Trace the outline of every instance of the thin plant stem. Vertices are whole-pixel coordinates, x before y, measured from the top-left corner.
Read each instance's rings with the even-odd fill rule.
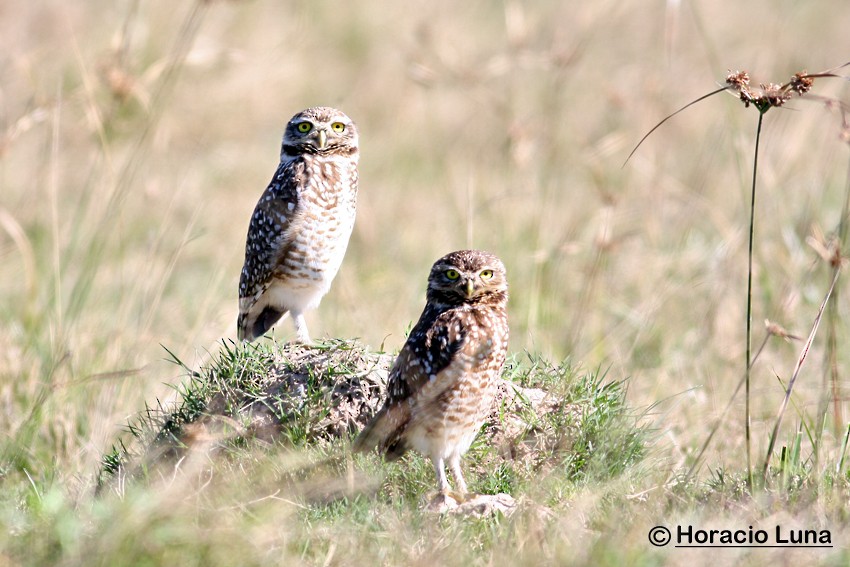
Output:
[[[838,366],[838,356],[837,323],[839,319],[840,286],[833,291],[833,300],[827,307],[827,343],[825,355],[826,368],[821,398],[818,409],[817,440],[815,447],[815,462],[818,463],[820,443],[826,424],[826,415],[829,407],[830,397],[833,405],[833,424],[835,436],[840,437],[843,421]],[[846,250],[847,222],[850,209],[850,165],[848,165],[845,187],[845,195],[837,230],[837,254],[830,261],[834,278],[841,262],[841,253]]]
[[[848,215],[850,215],[850,163],[848,163],[848,169],[846,179],[845,197],[840,218],[839,220],[838,233],[839,243],[843,246],[847,237],[847,233]]]
[[[603,243],[609,239],[610,227],[610,214],[606,214],[606,220],[603,226],[602,234],[594,247],[595,252],[590,271],[585,279],[581,294],[573,320],[572,331],[568,344],[571,351],[576,349],[586,317],[587,311],[587,307],[590,303],[592,294],[597,287],[596,283],[603,266],[605,258],[606,248]]]
[[[848,443],[848,439],[850,439],[850,424],[848,424],[843,440],[840,452],[840,458],[836,466],[836,476],[840,475],[844,467],[845,460]]]
[[[840,273],[840,267],[835,270],[831,284],[821,304],[808,337],[798,358],[795,368],[789,381],[783,401],[779,409],[770,438],[767,453],[764,462],[762,473],[762,477],[766,480],[769,465],[773,450],[778,436],[778,432],[794,386],[813,342],[825,309],[834,289]]]
[[[834,291],[836,297],[830,306],[831,334],[831,346],[834,347],[831,351],[832,360],[830,365],[834,408],[834,418],[836,434],[838,434],[843,419],[841,409],[841,398],[839,390],[839,382],[837,356],[837,335],[836,322],[839,316],[838,311],[838,298],[840,291],[840,287]],[[850,212],[850,163],[848,168],[845,185],[845,197],[839,221],[838,238],[839,252],[846,250],[847,240],[847,223]],[[837,272],[838,266],[832,268]],[[839,267],[841,257],[839,254]]]
[[[749,227],[748,254],[747,293],[746,318],[746,330],[745,385],[745,431],[748,487],[752,493],[753,487],[753,480],[751,450],[751,410],[750,406],[751,386],[750,364],[752,344],[751,330],[752,316],[752,277],[754,229],[754,220],[758,156],[763,118],[766,109],[760,110],[755,145],[751,197]]]
[[[722,424],[734,401],[745,382],[746,375],[741,377],[734,391],[720,416],[713,425],[712,429],[703,444],[692,465],[686,474],[686,478],[690,478],[694,474],[701,463],[702,458],[717,431]],[[765,347],[771,335],[769,331],[765,337],[750,363],[750,367],[752,367]]]
[[[724,86],[699,97],[680,108],[660,121],[648,132],[644,135],[630,153],[621,167],[624,167],[642,144],[651,134],[667,121],[691,106],[709,97],[722,92],[728,90],[728,86]]]
[[[86,246],[87,252],[80,267],[81,274],[74,283],[66,309],[67,318],[76,317],[84,308],[92,290],[92,284],[101,265],[109,234],[113,231],[121,204],[133,185],[150,149],[150,142],[166,106],[166,102],[173,92],[179,75],[199,31],[210,4],[204,0],[196,0],[184,19],[171,51],[169,63],[152,95],[149,116],[143,127],[132,151],[123,166],[117,180],[109,195],[105,209],[97,223],[97,227]]]

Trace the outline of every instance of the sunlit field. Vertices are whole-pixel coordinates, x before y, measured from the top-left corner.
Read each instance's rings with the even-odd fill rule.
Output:
[[[0,13],[0,565],[474,564],[697,565],[724,562],[843,565],[850,559],[850,463],[847,459],[850,304],[841,252],[850,179],[850,66],[850,11],[843,1],[493,2],[296,2],[202,0],[181,2],[4,0]],[[294,112],[313,105],[337,106],[360,128],[360,188],[356,226],[341,271],[319,309],[306,315],[312,335],[323,340],[355,339],[369,351],[396,353],[421,311],[432,261],[455,249],[486,248],[504,260],[510,284],[510,354],[518,361],[545,359],[579,377],[592,374],[623,385],[628,411],[648,433],[642,461],[608,476],[558,476],[558,468],[517,472],[516,481],[477,486],[510,489],[526,509],[507,519],[439,518],[421,511],[434,474],[423,459],[384,468],[377,459],[353,462],[355,477],[384,486],[316,504],[280,479],[315,456],[309,448],[272,445],[248,456],[196,458],[184,480],[141,478],[94,493],[102,461],[114,447],[135,442],[128,429],[146,409],[177,402],[193,371],[203,376],[236,336],[237,288],[250,214],[277,166],[283,128]],[[796,73],[833,70],[838,77],[817,77],[810,92],[764,113],[758,150],[753,225],[749,403],[752,485],[748,473],[745,388],[736,391],[747,366],[748,247],[758,110],[725,91],[700,101],[662,124],[626,159],[645,133],[684,105],[722,86],[730,71],[748,70],[753,85],[787,82]],[[646,534],[657,525],[706,529],[829,530],[831,549],[687,549],[652,546]],[[791,377],[794,387],[780,423],[766,476],[761,471]],[[296,337],[288,319],[272,333],[280,344]],[[345,453],[346,440],[323,450],[323,456]],[[796,375],[795,369],[812,330],[814,338]]]

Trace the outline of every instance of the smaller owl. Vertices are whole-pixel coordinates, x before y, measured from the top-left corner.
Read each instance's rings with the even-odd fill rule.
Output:
[[[386,402],[355,442],[354,451],[367,451],[377,447],[390,461],[399,458],[409,447],[429,457],[434,464],[439,492],[444,495],[450,491],[445,469],[447,463],[454,477],[456,490],[463,498],[467,491],[460,464],[461,456],[467,451],[490,411],[496,394],[496,384],[505,359],[509,333],[506,310],[508,291],[505,266],[494,254],[477,250],[462,250],[446,255],[434,264],[429,275],[425,309],[399,354],[388,376]]]
[[[303,312],[317,307],[330,286],[341,265],[354,224],[357,199],[359,146],[357,129],[351,119],[339,110],[327,107],[314,107],[298,112],[287,124],[283,137],[279,166],[267,188],[258,201],[250,221],[245,250],[245,259],[239,283],[238,339],[251,341],[261,336],[286,314],[292,314],[299,342],[311,343]]]

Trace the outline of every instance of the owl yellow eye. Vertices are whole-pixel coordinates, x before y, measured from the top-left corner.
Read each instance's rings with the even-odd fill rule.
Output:
[[[485,280],[490,279],[492,278],[494,274],[492,270],[488,269],[480,272],[480,277]]]
[[[453,269],[448,269],[445,273],[446,278],[450,280],[457,280],[460,276],[459,272]]]
[[[302,133],[306,133],[308,132],[312,129],[312,125],[308,122],[300,122],[296,127],[298,131]]]
[[[332,130],[337,133],[341,133],[345,130],[345,126],[343,123],[339,122],[333,122],[331,126]]]

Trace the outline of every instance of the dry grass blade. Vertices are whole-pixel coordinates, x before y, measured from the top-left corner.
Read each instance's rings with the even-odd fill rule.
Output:
[[[746,374],[740,378],[740,379],[728,402],[720,416],[715,422],[709,434],[700,449],[693,463],[686,473],[686,478],[691,478],[698,469],[702,463],[702,458],[720,427],[723,423],[735,399],[746,381]],[[755,364],[768,342],[771,336],[776,336],[787,341],[800,339],[800,337],[792,334],[781,326],[769,320],[765,320],[766,335],[750,361],[750,369]]]
[[[667,116],[659,122],[643,136],[637,144],[632,150],[621,167],[625,167],[630,159],[646,139],[663,124],[667,121],[691,106],[703,100],[728,89],[729,88],[725,86],[701,96],[685,105]]]
[[[821,304],[808,337],[799,356],[793,373],[789,381],[783,401],[778,412],[776,420],[771,434],[768,448],[763,467],[762,474],[763,478],[767,478],[768,469],[780,426],[789,401],[794,386],[800,371],[807,357],[808,353],[818,329],[820,322],[828,301],[831,296],[834,289],[840,273],[840,269],[836,269],[833,276],[832,282]]]
[[[12,240],[19,251],[21,256],[24,270],[24,285],[27,291],[27,298],[31,305],[35,300],[38,292],[37,287],[35,256],[31,242],[23,228],[20,224],[7,210],[0,208],[0,225]]]
[[[813,78],[828,77],[841,78],[846,80],[850,80],[850,77],[836,73],[837,71],[846,67],[850,66],[850,60],[848,62],[819,73],[813,74],[808,75],[808,77]]]
[[[102,237],[114,230],[122,202],[133,186],[150,149],[150,142],[175,86],[180,72],[198,35],[202,23],[210,4],[202,0],[198,0],[193,5],[183,21],[172,48],[169,63],[153,96],[148,120],[143,125],[134,147],[122,168],[116,184],[109,195],[105,209],[97,224],[98,228],[85,248],[90,252],[84,257],[82,268],[83,272],[74,286],[68,308],[70,314],[76,314],[83,309],[88,298],[91,284],[101,266],[101,262],[107,240]]]

